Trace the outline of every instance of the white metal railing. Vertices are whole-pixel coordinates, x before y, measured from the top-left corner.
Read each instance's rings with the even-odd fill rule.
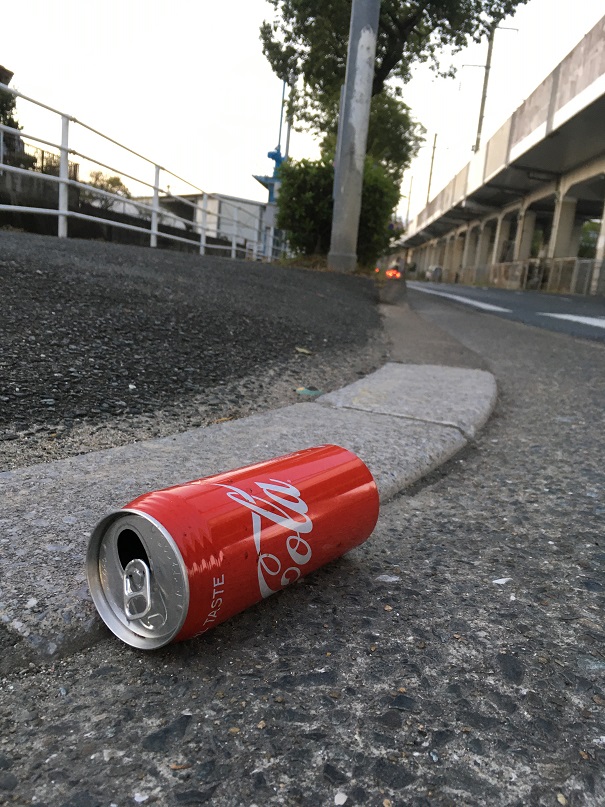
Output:
[[[578,258],[553,258],[531,259],[485,265],[463,267],[457,270],[452,268],[441,268],[441,279],[447,283],[459,283],[465,285],[483,285],[502,288],[543,291],[551,293],[557,293],[587,295],[591,293],[599,293],[605,284],[605,262],[601,260]],[[433,272],[428,271],[428,277],[433,279]]]
[[[208,193],[189,181],[81,121],[0,83],[0,92],[7,92],[58,117],[61,125],[60,143],[0,123],[0,194],[3,173],[36,178],[58,189],[58,193],[51,191],[51,204],[12,204],[0,203],[0,211],[57,217],[57,235],[62,238],[67,237],[69,220],[90,221],[148,235],[150,247],[157,247],[159,239],[189,244],[202,254],[224,254],[232,258],[240,256],[256,260],[275,260],[288,252],[287,244],[273,223],[273,211],[267,204]],[[138,176],[129,168],[125,170],[115,168],[113,163],[73,147],[73,130],[75,126],[143,163],[153,174],[146,179]],[[144,192],[132,198],[100,188],[70,176],[71,159],[75,158],[132,181]],[[25,150],[28,141],[54,149],[58,158],[58,175],[35,170]],[[161,184],[167,180],[175,181],[192,192],[175,194]],[[83,210],[80,198],[82,190],[92,201]],[[13,200],[19,193],[11,193]]]

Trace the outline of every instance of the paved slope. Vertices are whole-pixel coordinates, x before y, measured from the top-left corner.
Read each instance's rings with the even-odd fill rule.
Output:
[[[384,347],[373,285],[369,280],[188,254],[109,244],[0,232],[0,331],[0,469],[17,466],[175,432],[297,400],[296,387],[337,388],[376,368],[383,360]]]

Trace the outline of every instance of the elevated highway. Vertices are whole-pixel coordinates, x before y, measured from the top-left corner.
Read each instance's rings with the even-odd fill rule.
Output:
[[[605,20],[604,16],[492,137],[472,157],[469,163],[437,194],[410,225],[403,244],[407,264],[415,264],[419,273],[434,273],[452,282],[480,283],[511,288],[529,288],[588,294],[605,294],[605,216]],[[592,255],[578,257],[582,229],[586,221],[601,221]]]

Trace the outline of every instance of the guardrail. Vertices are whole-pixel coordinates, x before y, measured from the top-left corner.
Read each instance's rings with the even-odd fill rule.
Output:
[[[470,285],[478,285],[519,290],[534,290],[552,293],[578,294],[585,295],[605,292],[605,274],[602,269],[604,261],[571,257],[567,258],[533,259],[457,269],[441,269],[441,278],[443,282]],[[430,278],[434,274],[434,270],[428,274]]]
[[[223,254],[230,257],[244,257],[256,260],[273,260],[287,253],[288,248],[282,233],[273,224],[274,209],[267,204],[210,193],[105,134],[67,114],[63,113],[0,82],[0,92],[8,93],[49,113],[60,121],[61,132],[60,143],[0,123],[0,179],[4,173],[16,178],[34,177],[46,186],[45,199],[41,204],[39,198],[28,204],[19,204],[27,194],[14,190],[10,193],[11,203],[0,203],[0,211],[56,217],[58,238],[68,237],[68,221],[95,222],[147,236],[149,245],[156,248],[164,240],[186,244],[205,254]],[[117,169],[99,156],[93,156],[73,147],[73,128],[102,140],[104,146],[143,163],[148,178],[135,177],[134,172]],[[80,181],[78,159],[86,164],[108,171],[120,179],[122,192],[118,193]],[[177,183],[192,192],[172,194],[168,181]],[[121,178],[134,183],[140,192],[132,196]],[[37,151],[44,155],[40,161]]]

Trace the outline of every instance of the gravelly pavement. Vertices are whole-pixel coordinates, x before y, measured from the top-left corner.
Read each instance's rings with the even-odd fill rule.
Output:
[[[478,357],[498,378],[500,397],[495,415],[471,449],[384,508],[375,535],[360,549],[195,641],[141,656],[112,638],[84,652],[42,668],[28,668],[0,680],[0,791],[9,803],[72,807],[145,804],[174,805],[367,805],[379,807],[459,807],[463,805],[518,807],[598,807],[605,803],[605,552],[603,536],[605,349],[599,345],[530,328],[410,294],[412,307]],[[424,347],[420,339],[415,352],[421,361]]]
[[[38,236],[0,231],[0,470],[170,433],[306,399],[295,392],[298,387],[334,390],[382,364],[385,350],[372,284],[368,280],[187,254],[75,240],[64,241]]]
[[[508,323],[493,317],[415,298],[417,310],[484,357],[498,379],[500,396],[496,414],[473,450],[413,496],[403,496],[387,517],[393,553],[398,539],[403,542],[395,556],[406,569],[403,579],[418,592],[416,598],[400,598],[400,612],[413,639],[406,654],[413,684],[406,693],[423,704],[415,713],[425,726],[428,758],[434,746],[439,759],[432,771],[425,756],[413,788],[432,790],[431,804],[598,805],[605,803],[605,638],[603,617],[605,602],[605,543],[603,532],[605,473],[605,351],[602,346]]]

